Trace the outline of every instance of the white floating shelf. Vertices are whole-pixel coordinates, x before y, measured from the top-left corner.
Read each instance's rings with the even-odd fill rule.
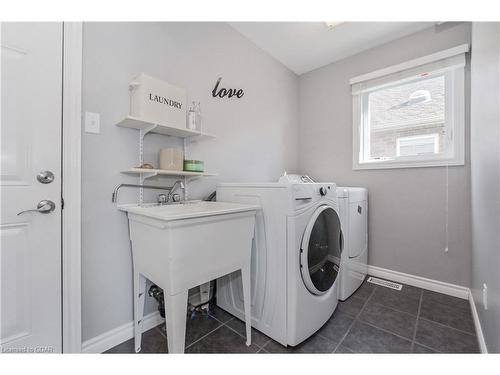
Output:
[[[171,127],[142,120],[131,116],[128,116],[116,124],[116,126],[135,129],[158,134],[173,136],[183,138],[189,138],[193,137],[200,138],[216,138],[213,135],[188,129],[182,129]]]
[[[186,177],[193,176],[217,176],[217,174],[208,173],[202,172],[191,172],[187,171],[169,170],[156,169],[136,168],[130,168],[132,169],[120,172],[126,174],[142,174],[144,178],[152,177],[158,175],[181,176],[188,176]]]

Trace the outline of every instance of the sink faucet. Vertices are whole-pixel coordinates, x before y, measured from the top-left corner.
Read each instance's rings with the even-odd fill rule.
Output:
[[[160,206],[163,205],[167,204],[167,195],[163,193],[162,193],[160,194],[159,194],[157,198],[157,202]]]
[[[174,192],[176,188],[179,188],[183,190],[185,189],[185,185],[184,184],[181,180],[177,180],[172,186],[169,191],[167,198],[167,202],[170,202],[175,201],[174,198],[175,195]]]
[[[112,203],[116,203],[118,196],[118,192],[120,188],[125,187],[130,187],[139,188],[150,189],[165,190],[169,191],[169,196],[174,186],[175,188],[175,183],[172,187],[154,186],[149,185],[133,184],[124,183],[116,186],[112,194]]]

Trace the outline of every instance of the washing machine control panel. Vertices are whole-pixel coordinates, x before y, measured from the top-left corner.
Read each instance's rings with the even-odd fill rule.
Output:
[[[301,183],[299,184],[294,184],[292,188],[293,197],[296,203],[300,206],[318,201],[324,197],[327,198],[335,199],[336,185],[331,183],[324,184],[320,183],[313,183],[305,184]]]

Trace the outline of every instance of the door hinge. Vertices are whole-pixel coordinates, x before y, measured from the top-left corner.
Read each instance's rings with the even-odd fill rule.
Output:
[[[64,209],[64,199],[61,195],[61,209]]]

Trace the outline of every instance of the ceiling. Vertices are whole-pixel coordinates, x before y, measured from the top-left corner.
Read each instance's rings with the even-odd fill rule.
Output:
[[[432,26],[436,22],[350,22],[340,23],[331,29],[323,22],[229,22],[231,26],[251,41],[297,74],[302,74],[328,64],[377,46]]]

